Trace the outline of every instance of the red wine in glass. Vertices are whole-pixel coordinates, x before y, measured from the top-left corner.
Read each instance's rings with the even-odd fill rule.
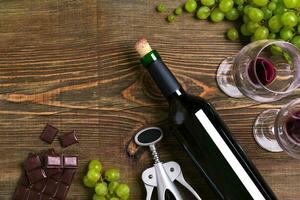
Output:
[[[251,62],[249,67],[248,70],[249,77],[251,81],[255,84],[259,84],[259,82],[265,86],[268,85],[273,82],[273,81],[276,77],[276,68],[272,62],[267,59],[262,57],[258,57],[256,60],[256,63],[254,67],[254,60],[252,61]],[[257,74],[257,79],[256,77]]]
[[[287,119],[286,124],[286,131],[289,136],[293,139],[293,141],[299,144],[300,144],[300,110],[299,110],[295,112]]]

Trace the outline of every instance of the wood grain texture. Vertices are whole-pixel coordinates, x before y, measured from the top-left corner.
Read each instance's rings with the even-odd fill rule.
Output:
[[[215,76],[217,66],[224,57],[235,55],[242,46],[240,42],[229,42],[224,39],[224,30],[232,25],[228,23],[214,24],[197,20],[186,13],[172,24],[168,24],[164,19],[166,15],[156,13],[154,7],[160,1],[154,0],[22,0],[2,0],[0,4],[0,152],[0,200],[7,200],[11,198],[21,171],[20,165],[29,152],[38,152],[53,146],[59,151],[80,154],[80,167],[68,196],[68,200],[80,200],[91,199],[92,192],[82,187],[81,180],[85,172],[88,160],[95,158],[101,159],[105,167],[113,167],[120,168],[123,175],[122,179],[130,184],[132,191],[131,200],[145,199],[145,192],[140,178],[141,172],[152,164],[151,156],[147,152],[138,160],[127,157],[126,145],[136,131],[147,125],[160,123],[167,118],[167,105],[164,99],[138,61],[138,56],[133,48],[135,41],[142,36],[146,36],[154,48],[158,50],[170,68],[189,92],[207,99],[213,103],[231,129],[233,134],[243,147],[279,198],[283,200],[297,200],[300,195],[300,163],[283,153],[269,153],[261,149],[255,143],[250,129],[257,114],[267,108],[277,108],[300,95],[299,90],[283,100],[272,104],[261,104],[245,99],[230,99],[220,92],[216,85]],[[158,147],[161,159],[165,161],[174,160],[180,163],[186,178],[206,200],[214,200],[213,195],[203,179],[198,173],[171,133],[167,131],[164,139]],[[40,142],[39,136],[46,122],[49,122],[63,131],[76,130],[81,144],[62,150],[56,140],[51,146]],[[165,0],[169,12],[183,2],[177,0]]]

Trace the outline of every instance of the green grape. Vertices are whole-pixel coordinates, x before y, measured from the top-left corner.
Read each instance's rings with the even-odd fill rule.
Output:
[[[283,2],[286,8],[296,8],[296,7],[298,4],[299,3],[298,0],[283,0]]]
[[[264,18],[264,14],[263,11],[257,8],[250,8],[248,14],[249,17],[251,21],[258,22],[259,22]]]
[[[250,22],[246,23],[246,27],[247,29],[250,33],[254,33],[256,30],[256,29],[260,27],[260,24],[256,23],[258,22],[248,21]]]
[[[182,13],[182,9],[183,8],[179,7],[175,9],[174,12],[175,15],[181,15]]]
[[[252,0],[255,5],[262,7],[262,6],[266,6],[268,4],[269,0]]]
[[[105,195],[106,199],[110,199],[114,197],[117,197],[115,196],[117,195],[108,193]]]
[[[293,44],[298,48],[300,48],[300,35],[298,35],[294,37],[293,38],[291,41],[292,45]]]
[[[99,171],[94,169],[92,169],[88,171],[87,175],[87,179],[91,181],[92,182],[96,182],[100,179],[100,175],[101,176]]]
[[[286,10],[287,9],[283,6],[285,5],[279,4],[277,4],[277,6],[275,10],[274,9],[274,14],[277,14],[275,15],[279,14],[283,14]]]
[[[198,9],[197,13],[197,17],[200,19],[207,19],[209,17],[210,13],[210,8],[206,6],[202,6]]]
[[[234,3],[239,6],[239,5],[243,5],[244,4],[244,0],[234,0]]]
[[[125,200],[128,199],[130,193],[130,189],[128,185],[126,184],[119,184],[119,185],[116,190],[116,193],[119,198],[120,196],[120,198]]]
[[[84,176],[83,181],[84,186],[91,188],[95,187],[96,183],[96,182],[91,181],[86,177],[88,176]]]
[[[201,3],[205,6],[213,6],[215,4],[215,0],[201,0]]]
[[[220,11],[224,12],[225,13],[232,9],[234,4],[233,0],[221,0],[219,4],[219,7]]]
[[[259,40],[266,39],[268,38],[269,32],[268,28],[262,26],[258,28],[257,28],[255,32],[254,33],[253,38],[255,41]]]
[[[95,190],[96,194],[97,194],[101,196],[105,196],[108,192],[107,184],[104,182],[100,182],[102,183],[97,183],[95,187]]]
[[[275,32],[275,33],[280,31],[281,27],[282,27],[281,18],[279,15],[274,15],[274,16],[270,18],[268,22],[268,26],[271,32]]]
[[[238,39],[239,37],[239,33],[236,28],[230,28],[229,30],[228,28],[227,34],[226,34],[228,39],[232,41],[234,41]]]
[[[120,174],[119,170],[115,169],[110,169],[106,171],[105,174],[105,179],[110,182],[114,181],[118,181],[120,178]]]
[[[233,8],[226,13],[225,14],[226,19],[231,20],[229,21],[234,21],[238,19],[239,17],[239,13],[237,9],[235,8]]]
[[[224,18],[224,13],[222,12],[217,8],[215,8],[212,12],[210,16],[211,20],[214,22],[219,22],[223,20]]]
[[[281,29],[280,32],[280,38],[286,41],[288,41],[292,39],[294,35],[294,33],[293,29],[286,27],[285,27]]]
[[[247,16],[249,13],[250,8],[252,8],[252,6],[248,5],[247,4],[244,8],[244,12]]]
[[[297,27],[297,33],[300,33],[300,23]]]
[[[197,6],[197,2],[194,0],[187,0],[185,3],[185,10],[190,13],[194,12],[196,10]]]
[[[170,24],[171,23],[175,20],[175,15],[169,15],[167,16],[167,20]]]
[[[281,55],[283,52],[282,48],[276,45],[271,45],[270,50],[273,55]]]
[[[289,53],[285,52],[283,52],[283,56],[285,60],[286,60],[288,64],[292,64],[292,59]]]
[[[89,162],[88,169],[90,170],[94,169],[98,171],[99,172],[101,172],[102,168],[102,165],[100,161],[98,160],[92,160]]]
[[[249,19],[248,15],[243,15],[243,22],[246,23],[250,21],[250,17]]]
[[[285,26],[289,27],[293,27],[297,25],[298,23],[298,19],[295,13],[296,12],[294,12],[288,11],[290,12],[286,12],[282,14],[281,19],[281,23]]]
[[[103,196],[99,196],[101,195],[94,194],[93,196],[93,200],[105,200],[107,199]]]
[[[109,183],[108,186],[108,190],[110,194],[113,194],[117,187],[118,187],[119,183],[115,181],[113,181]]]
[[[109,199],[111,200],[121,200],[117,197],[113,197],[111,198]]]
[[[267,20],[271,18],[273,14],[271,10],[270,10],[266,7],[262,7],[261,10],[263,11],[264,15],[264,19]]]
[[[281,0],[271,0],[271,2],[273,2],[277,4],[281,2],[279,1],[283,1]]]
[[[268,9],[272,11],[274,11],[276,9],[277,5],[276,3],[272,2],[271,1],[268,5]]]
[[[247,30],[246,24],[242,24],[240,28],[240,31],[243,36],[250,36],[253,34]]]
[[[156,10],[159,12],[164,12],[166,10],[166,6],[162,3],[161,3],[157,5]]]
[[[270,32],[272,33],[269,33],[268,39],[276,39],[276,33]]]

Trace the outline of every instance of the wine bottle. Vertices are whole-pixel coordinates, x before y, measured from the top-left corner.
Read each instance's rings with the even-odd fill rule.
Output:
[[[141,58],[141,62],[148,71],[159,88],[168,101],[170,109],[170,118],[173,122],[176,128],[175,135],[202,174],[204,176],[215,193],[217,199],[236,200],[276,200],[276,197],[238,143],[234,139],[229,130],[220,118],[212,105],[202,98],[190,95],[186,93],[169,69],[165,65],[157,51],[152,50],[146,39],[142,39],[137,42],[135,47]]]

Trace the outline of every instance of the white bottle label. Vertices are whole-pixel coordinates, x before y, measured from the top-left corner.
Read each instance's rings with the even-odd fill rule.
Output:
[[[203,110],[198,110],[195,114],[199,121],[205,129],[215,144],[233,170],[250,194],[254,200],[265,200],[264,196],[262,194],[250,177],[241,164],[230,149],[226,143],[220,135]]]

